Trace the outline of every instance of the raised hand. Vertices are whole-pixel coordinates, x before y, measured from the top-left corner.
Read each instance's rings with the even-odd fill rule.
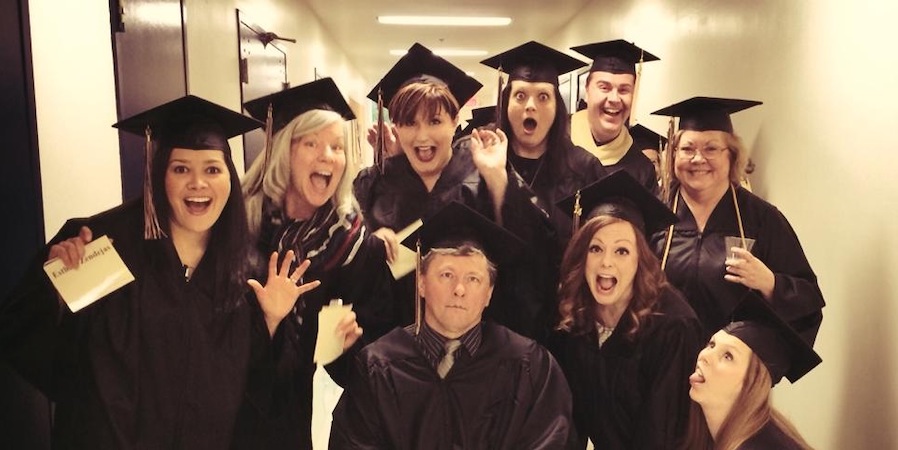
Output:
[[[508,177],[506,169],[508,146],[507,136],[500,128],[495,131],[485,129],[475,129],[471,135],[471,149],[473,161],[486,184],[493,202],[495,219],[496,223],[502,225],[501,213],[506,190],[508,185]]]
[[[290,249],[286,254],[279,270],[277,266],[278,252],[273,252],[269,259],[268,278],[264,287],[256,279],[249,279],[248,283],[254,291],[264,315],[270,336],[273,336],[280,322],[289,314],[300,295],[321,285],[318,280],[296,285],[302,281],[302,276],[311,264],[311,260],[305,260],[290,273],[290,265],[294,258],[294,252]]]
[[[399,247],[400,243],[396,234],[392,229],[384,227],[379,229],[371,234],[384,241],[386,253],[386,258],[387,262],[391,263],[395,262],[398,257]]]

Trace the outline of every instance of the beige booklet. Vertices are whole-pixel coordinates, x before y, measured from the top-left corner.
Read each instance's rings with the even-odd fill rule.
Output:
[[[54,258],[44,264],[44,270],[55,287],[72,312],[76,312],[134,280],[134,276],[128,269],[108,238],[104,235],[85,245],[85,254],[78,269],[65,267],[59,258]]]
[[[318,364],[325,365],[337,359],[343,352],[344,336],[337,336],[335,331],[338,324],[352,309],[352,305],[343,305],[341,299],[330,300],[330,304],[323,306],[319,313],[319,325],[314,356],[314,361]]]
[[[397,239],[400,244],[397,258],[394,262],[389,264],[390,269],[394,279],[398,280],[415,269],[416,259],[416,252],[409,249],[400,243],[409,236],[423,224],[422,220],[418,219],[399,232],[397,235]]]

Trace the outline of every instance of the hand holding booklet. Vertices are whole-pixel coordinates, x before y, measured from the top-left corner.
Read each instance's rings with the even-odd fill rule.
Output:
[[[398,280],[407,274],[415,270],[417,258],[416,252],[400,245],[398,251],[398,258],[393,262],[388,264],[394,279]],[[422,226],[423,222],[420,218],[399,232],[396,239],[401,242],[409,236],[416,230]]]
[[[336,335],[336,329],[338,324],[352,309],[352,305],[343,305],[341,299],[331,300],[330,305],[324,305],[319,313],[319,324],[314,357],[314,361],[318,364],[325,365],[330,363],[337,359],[343,352],[343,347],[345,339],[343,335]]]
[[[65,267],[59,258],[54,258],[44,264],[44,269],[52,283],[72,312],[76,312],[100,299],[134,280],[134,276],[124,263],[107,236],[102,236],[85,245],[85,253],[78,268]]]

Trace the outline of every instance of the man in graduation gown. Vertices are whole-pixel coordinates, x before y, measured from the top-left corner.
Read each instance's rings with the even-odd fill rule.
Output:
[[[422,260],[418,286],[424,302],[423,320],[405,328],[398,328],[362,350],[357,357],[349,385],[335,409],[329,448],[338,449],[364,448],[417,449],[558,449],[567,446],[571,429],[571,395],[561,369],[546,349],[500,325],[482,320],[483,311],[490,301],[497,270],[487,257],[504,262],[521,246],[520,241],[467,207],[453,201],[404,242],[409,247],[419,242],[423,251],[430,250]]]
[[[609,172],[624,169],[649,191],[658,194],[658,188],[654,166],[641,152],[628,131],[628,126],[637,88],[637,63],[641,67],[642,62],[655,61],[659,58],[624,40],[615,40],[572,47],[575,51],[593,59],[586,85],[586,108],[571,115],[571,138],[574,144],[584,148],[598,158]]]

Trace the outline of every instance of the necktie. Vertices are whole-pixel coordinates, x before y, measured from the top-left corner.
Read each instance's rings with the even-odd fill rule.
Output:
[[[445,350],[445,354],[437,366],[437,372],[441,379],[446,376],[452,367],[455,361],[455,357],[454,354],[460,346],[461,341],[454,339],[445,342],[444,346]]]

